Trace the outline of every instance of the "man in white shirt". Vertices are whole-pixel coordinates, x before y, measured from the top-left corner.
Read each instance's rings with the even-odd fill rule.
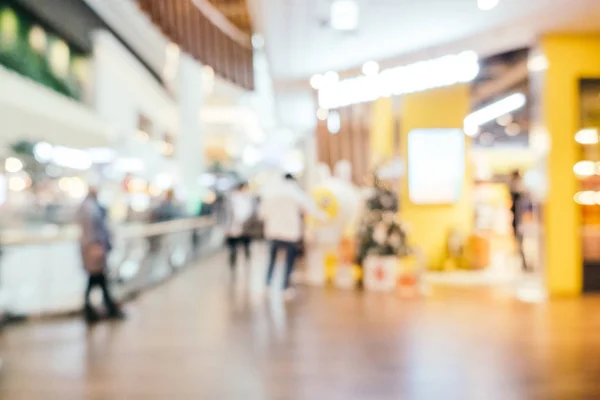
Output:
[[[278,250],[286,250],[286,271],[284,285],[287,299],[293,297],[294,293],[290,286],[290,279],[298,252],[298,247],[303,235],[303,225],[302,221],[303,213],[308,213],[320,219],[325,219],[326,215],[317,206],[299,187],[292,175],[286,174],[283,181],[270,188],[263,196],[260,209],[260,215],[264,223],[264,230],[265,236],[270,242],[270,248],[269,263],[266,281],[268,287],[271,282]]]

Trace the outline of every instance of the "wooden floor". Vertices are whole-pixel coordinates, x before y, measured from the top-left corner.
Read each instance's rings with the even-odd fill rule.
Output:
[[[222,254],[193,268],[127,306],[129,319],[121,323],[104,323],[88,330],[80,320],[62,320],[13,327],[0,334],[0,354],[5,360],[0,375],[0,400],[149,400],[153,399],[228,400],[289,400],[470,399],[494,400],[531,399],[600,399],[600,298],[561,301],[546,305],[523,304],[511,299],[503,291],[435,291],[428,298],[407,300],[392,295],[368,294],[332,290],[304,289],[296,300],[285,305],[280,298],[260,298],[249,289],[263,280],[257,264],[253,275],[239,276],[236,284],[231,284]]]

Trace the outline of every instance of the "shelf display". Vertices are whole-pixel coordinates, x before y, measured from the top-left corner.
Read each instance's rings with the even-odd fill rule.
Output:
[[[600,291],[600,152],[599,139],[600,117],[600,99],[598,95],[600,91],[600,79],[582,79],[579,86],[580,92],[580,130],[574,134],[574,139],[580,146],[580,161],[573,166],[573,172],[579,180],[579,191],[575,194],[574,201],[580,205],[582,226],[581,226],[583,266],[583,283],[585,291]]]

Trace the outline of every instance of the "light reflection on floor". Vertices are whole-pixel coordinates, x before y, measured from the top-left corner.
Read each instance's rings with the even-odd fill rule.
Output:
[[[518,301],[510,291],[486,287],[464,288],[431,285],[427,296],[403,297],[395,293],[371,293],[325,288],[302,288],[297,299],[286,303],[275,288],[269,296],[264,294],[265,251],[258,245],[255,263],[239,269],[233,281],[223,253],[185,272],[128,305],[129,319],[123,323],[101,324],[88,330],[79,320],[59,320],[7,329],[0,338],[0,353],[6,361],[0,377],[1,400],[126,399],[322,400],[445,399],[552,399],[597,398],[600,388],[594,383],[600,372],[600,364],[588,362],[600,348],[597,332],[600,325],[600,298],[593,297],[571,301],[528,304]],[[525,293],[536,285],[526,280],[521,285]],[[281,283],[281,269],[277,269],[276,282]]]

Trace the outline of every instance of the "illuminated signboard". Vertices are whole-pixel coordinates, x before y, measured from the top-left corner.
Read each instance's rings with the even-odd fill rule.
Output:
[[[410,132],[408,138],[408,172],[409,194],[410,201],[416,204],[451,204],[460,200],[463,185],[465,170],[465,137],[463,131],[459,129],[417,129]]]

